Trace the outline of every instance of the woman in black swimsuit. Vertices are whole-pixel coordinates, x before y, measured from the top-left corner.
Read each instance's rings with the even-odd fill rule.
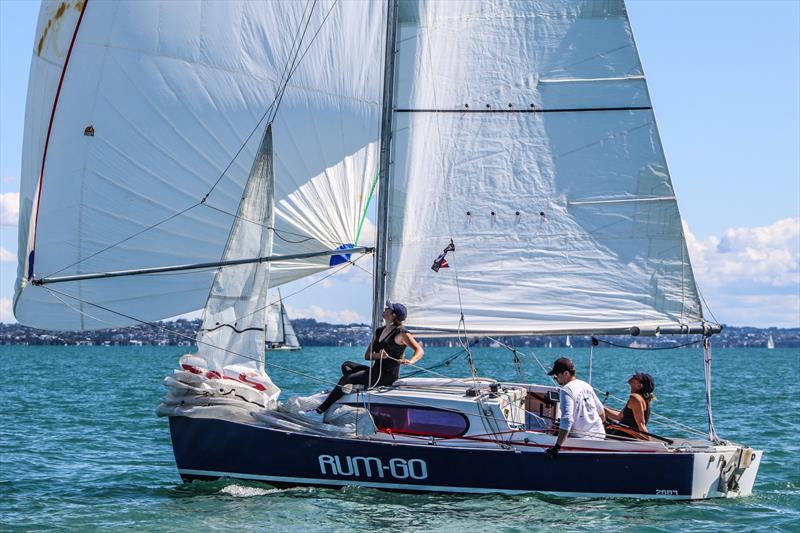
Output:
[[[607,430],[607,434],[649,441],[647,424],[650,418],[651,410],[651,402],[655,398],[653,394],[655,385],[653,377],[649,374],[637,372],[627,381],[630,387],[630,396],[625,406],[621,411],[605,408],[607,419],[620,422],[622,426],[612,426]]]
[[[409,332],[404,329],[402,322],[406,319],[407,311],[403,304],[387,302],[382,315],[385,325],[376,329],[369,345],[365,353],[364,358],[373,362],[371,367],[350,361],[346,361],[342,366],[342,376],[337,385],[321,405],[315,409],[317,413],[323,413],[344,395],[342,387],[347,384],[357,384],[370,386],[383,385],[390,385],[399,378],[399,371],[400,365],[414,364],[423,357],[424,351],[422,347]],[[414,352],[410,360],[403,358],[406,347],[411,348]]]

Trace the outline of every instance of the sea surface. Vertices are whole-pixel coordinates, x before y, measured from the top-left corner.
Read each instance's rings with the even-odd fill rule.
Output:
[[[766,450],[752,498],[678,502],[599,499],[569,499],[542,495],[500,496],[407,495],[362,488],[277,490],[266,485],[233,481],[181,483],[174,464],[166,419],[157,418],[154,411],[165,391],[161,383],[185,349],[177,347],[88,347],[0,346],[3,397],[0,433],[0,530],[52,530],[87,531],[101,529],[163,531],[247,530],[260,531],[742,531],[800,531],[800,352],[796,349],[717,349],[713,361],[713,398],[716,427],[721,437]],[[618,396],[627,397],[626,380],[635,369],[652,373],[657,381],[655,411],[701,430],[706,428],[702,352],[697,348],[660,351],[638,351],[607,348],[594,350],[593,384]],[[479,374],[503,379],[547,382],[533,355],[546,365],[562,354],[574,358],[581,378],[588,374],[588,349],[521,349],[521,375],[515,367],[512,352],[502,348],[472,350]],[[268,353],[269,362],[329,381],[336,381],[342,360],[360,358],[361,348],[306,348],[297,353]],[[270,374],[283,391],[282,397],[313,392],[325,387],[318,381],[273,367]],[[457,353],[457,349],[429,348],[422,363],[430,367]],[[468,375],[464,357],[436,371],[453,376]]]

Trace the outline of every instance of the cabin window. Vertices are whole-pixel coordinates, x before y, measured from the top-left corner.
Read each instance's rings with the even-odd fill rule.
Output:
[[[456,437],[463,435],[467,431],[469,424],[466,415],[456,412],[432,408],[391,405],[379,405],[373,404],[368,407],[378,429],[398,433],[431,436]]]

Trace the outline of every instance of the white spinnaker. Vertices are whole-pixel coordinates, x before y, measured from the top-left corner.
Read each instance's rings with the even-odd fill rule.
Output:
[[[159,319],[202,307],[213,280],[213,272],[154,275],[55,284],[50,288],[80,300],[55,295],[28,282],[28,256],[35,249],[33,275],[40,277],[122,270],[220,260],[265,122],[259,121],[275,97],[292,48],[308,24],[297,63],[274,123],[276,203],[288,198],[310,180],[356,156],[378,139],[385,12],[383,3],[339,2],[208,2],[138,1],[104,2],[92,0],[74,5],[47,1],[42,4],[34,48],[27,103],[21,191],[19,265],[14,307],[17,320],[28,325],[57,329],[91,329]],[[318,243],[350,242],[332,229],[300,243],[276,243],[276,254],[308,249]],[[320,260],[277,269],[274,283],[282,283],[328,266]],[[311,231],[302,221],[280,215],[277,224],[305,236]],[[319,212],[367,200],[347,197],[312,206]],[[347,179],[372,181],[373,170],[356,169]],[[74,41],[47,136],[63,66],[74,35]],[[40,173],[46,144],[47,150],[39,197]],[[255,131],[241,153],[235,155],[255,127]],[[197,205],[224,174],[204,203]],[[109,311],[78,300],[105,306]],[[33,206],[39,196],[38,216]],[[94,136],[83,133],[91,126]],[[192,206],[187,212],[162,222]]]
[[[198,355],[206,360],[209,369],[222,373],[227,365],[240,365],[264,371],[265,321],[267,311],[266,293],[269,282],[270,266],[268,262],[225,267],[218,269],[204,309],[202,326],[197,335]],[[269,128],[265,133],[255,159],[238,208],[237,215],[225,247],[223,261],[269,255],[274,234],[266,228],[271,227],[274,219],[273,198],[274,193],[272,136]]]
[[[505,334],[586,332],[695,322],[703,317],[682,233],[680,218],[638,56],[623,3],[615,0],[559,1],[520,1],[510,2],[404,3],[400,11],[391,185],[387,298],[409,306],[408,325],[419,331],[455,332],[463,311],[467,332]],[[452,238],[457,249],[446,257],[451,266],[434,273],[430,265]]]

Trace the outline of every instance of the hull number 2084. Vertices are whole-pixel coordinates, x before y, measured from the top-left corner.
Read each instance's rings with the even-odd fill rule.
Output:
[[[385,478],[425,480],[428,476],[426,461],[419,459],[409,459],[393,458],[386,461],[376,457],[350,456],[341,457],[337,455],[319,455],[318,460],[322,475],[332,475],[350,477]]]

